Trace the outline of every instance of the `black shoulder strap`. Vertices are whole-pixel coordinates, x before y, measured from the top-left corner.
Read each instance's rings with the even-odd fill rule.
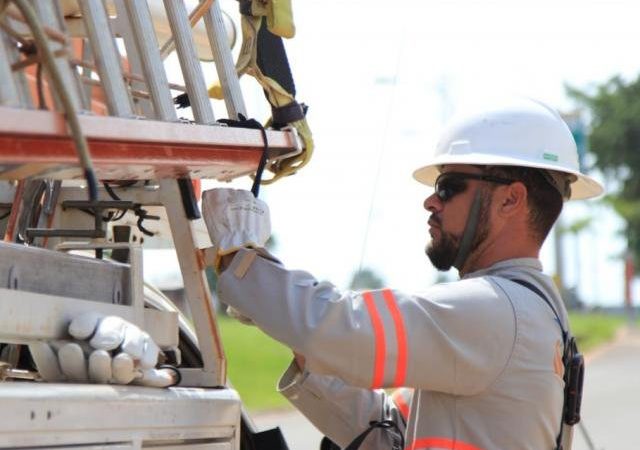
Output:
[[[508,279],[511,281],[527,288],[538,295],[549,306],[556,317],[556,321],[561,329],[564,347],[564,354],[566,354],[567,349],[568,333],[563,326],[559,316],[551,302],[541,290],[531,283],[520,279]],[[563,418],[561,420],[559,433],[556,438],[556,448],[553,450],[563,450],[562,443],[561,444],[562,438],[564,422],[564,415],[567,401],[566,398],[566,383],[565,386],[565,391],[563,409]],[[563,356],[563,362],[565,366],[565,375],[567,370],[565,358]],[[571,344],[574,345],[573,338]]]
[[[555,316],[559,326],[562,332],[563,342],[566,347],[568,332],[564,328],[561,320],[558,314],[550,301],[547,297],[541,290],[531,283],[527,281],[519,279],[508,279],[532,291],[538,295],[551,309]]]

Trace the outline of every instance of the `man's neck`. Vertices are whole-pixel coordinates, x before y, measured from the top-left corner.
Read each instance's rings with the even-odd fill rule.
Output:
[[[477,249],[470,254],[462,268],[459,271],[461,278],[469,273],[488,268],[499,262],[511,259],[522,258],[539,258],[540,245],[529,240],[521,242],[503,238],[491,241],[486,241]]]

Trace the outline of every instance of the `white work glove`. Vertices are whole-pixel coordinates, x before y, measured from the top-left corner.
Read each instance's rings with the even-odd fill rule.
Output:
[[[250,191],[225,188],[216,188],[204,192],[202,196],[202,212],[216,255],[215,268],[218,273],[221,257],[234,252],[244,247],[255,248],[263,248],[271,233],[270,219],[268,206],[263,201],[256,199]]]
[[[72,320],[68,328],[69,335],[77,340],[45,342],[30,344],[29,348],[41,377],[47,381],[63,381],[126,384],[133,383],[147,386],[164,387],[176,384],[178,375],[174,369],[155,369],[161,350],[147,333],[141,330],[135,325],[117,316],[105,316],[90,312],[81,314]]]
[[[218,274],[221,257],[244,247],[255,248],[263,248],[271,233],[269,209],[266,203],[256,198],[250,191],[225,188],[217,188],[203,192],[202,198],[202,210],[204,219],[215,250],[216,258],[214,266]],[[227,310],[228,315],[247,325],[255,325],[251,319],[241,314],[232,307],[228,305]]]

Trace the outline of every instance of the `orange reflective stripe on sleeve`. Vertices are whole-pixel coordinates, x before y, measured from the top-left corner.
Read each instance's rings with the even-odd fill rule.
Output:
[[[378,311],[376,307],[372,292],[365,292],[362,294],[370,317],[374,334],[375,355],[374,360],[374,367],[371,388],[374,389],[379,388],[383,385],[384,377],[384,371],[386,347],[383,324]]]
[[[405,450],[419,450],[423,449],[438,450],[482,450],[482,449],[471,444],[443,437],[429,437],[425,438],[421,438],[417,439],[405,448]]]
[[[407,353],[407,337],[403,319],[392,291],[386,288],[383,292],[383,296],[387,307],[393,320],[395,329],[397,346],[397,353],[396,370],[393,385],[397,387],[404,386],[406,377],[408,356]]]

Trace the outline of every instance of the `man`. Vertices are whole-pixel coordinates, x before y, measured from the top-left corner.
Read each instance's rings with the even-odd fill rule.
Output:
[[[214,245],[218,245],[219,295],[239,316],[249,319],[274,338],[292,348],[297,356],[278,384],[282,393],[331,439],[344,448],[372,425],[380,427],[365,438],[361,448],[376,449],[400,448],[403,435],[405,448],[475,450],[554,449],[561,430],[564,391],[562,358],[568,327],[566,312],[552,280],[544,274],[538,258],[541,245],[560,212],[564,200],[593,197],[603,192],[600,184],[579,172],[575,142],[559,115],[545,105],[529,100],[519,100],[463,118],[446,130],[430,163],[413,174],[417,180],[436,189],[425,201],[431,240],[426,252],[436,269],[458,268],[461,280],[437,285],[422,293],[411,295],[390,289],[368,292],[341,292],[327,282],[319,282],[306,272],[288,270],[262,248],[269,231],[267,206],[243,191],[214,189],[203,194],[203,211]],[[381,388],[402,386],[414,389],[406,424],[393,400]],[[566,433],[564,450],[570,448],[570,433]]]

